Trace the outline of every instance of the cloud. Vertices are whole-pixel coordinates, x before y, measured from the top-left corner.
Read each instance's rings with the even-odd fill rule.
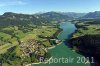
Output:
[[[0,3],[0,7],[9,6],[22,5],[26,5],[28,3],[21,1],[14,1],[10,2]]]

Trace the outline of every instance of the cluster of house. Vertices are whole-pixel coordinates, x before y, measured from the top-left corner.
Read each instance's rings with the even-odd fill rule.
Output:
[[[22,51],[23,54],[21,55],[22,57],[29,56],[30,53],[38,54],[42,52],[39,51],[44,50],[46,52],[47,52],[46,48],[38,42],[36,40],[32,39],[33,40],[30,40],[27,42],[26,43],[22,42],[22,44],[20,46],[21,49],[19,50]]]

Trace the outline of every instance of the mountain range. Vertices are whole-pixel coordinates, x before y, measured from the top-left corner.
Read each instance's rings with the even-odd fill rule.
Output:
[[[88,13],[84,16],[81,18],[100,18],[100,11],[96,11],[94,12],[90,12]]]
[[[25,14],[20,14],[9,12],[7,12],[0,16],[0,27],[2,27],[12,25],[20,25],[31,24],[35,24],[40,25],[46,23],[50,23],[48,22],[55,21],[62,22],[70,19],[77,18],[100,18],[100,11],[96,11],[94,12],[85,13],[81,13],[67,12],[49,12],[38,14],[31,14],[33,15]]]

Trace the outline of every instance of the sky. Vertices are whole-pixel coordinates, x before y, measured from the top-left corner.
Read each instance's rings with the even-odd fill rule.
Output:
[[[22,13],[27,14],[32,14],[42,12],[56,11],[59,12],[75,12],[79,13],[77,12],[84,13],[82,12],[88,13],[86,12],[100,11],[100,0],[0,0],[0,14],[2,14],[6,12]]]

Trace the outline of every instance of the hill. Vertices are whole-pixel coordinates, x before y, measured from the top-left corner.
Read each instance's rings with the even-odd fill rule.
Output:
[[[68,15],[70,17],[75,18],[79,18],[84,16],[85,15],[87,14],[85,13],[80,13],[70,12],[66,12],[61,14]]]
[[[96,11],[94,12],[90,12],[88,13],[84,16],[81,18],[100,18],[100,11]]]
[[[64,21],[69,19],[72,18],[67,15],[61,14],[63,13],[53,12],[45,12],[47,13],[38,14],[37,16],[41,17],[41,18],[53,21]]]

